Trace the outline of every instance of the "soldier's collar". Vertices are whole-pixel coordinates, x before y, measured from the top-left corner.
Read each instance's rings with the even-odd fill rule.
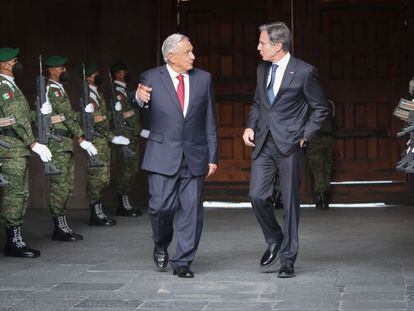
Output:
[[[114,80],[114,83],[124,88],[126,88],[126,83],[116,80]]]
[[[0,75],[0,76],[4,77],[6,79],[14,84],[15,84],[14,79],[15,81],[15,78],[7,75],[1,74]]]

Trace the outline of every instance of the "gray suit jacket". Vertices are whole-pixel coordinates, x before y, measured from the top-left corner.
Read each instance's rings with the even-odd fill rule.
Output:
[[[141,75],[141,83],[148,86],[152,87],[151,99],[148,106],[149,125],[150,133],[146,144],[146,148],[142,165],[143,170],[171,176],[178,172],[183,155],[193,176],[205,175],[208,171],[208,163],[218,163],[217,138],[217,129],[214,98],[211,77],[209,73],[195,68],[189,72],[190,93],[189,104],[186,116],[184,118],[172,80],[165,65],[148,70]]]
[[[258,156],[266,138],[267,134],[270,130],[275,143],[283,155],[288,155],[298,148],[300,139],[304,137],[310,142],[328,114],[327,101],[316,69],[311,65],[291,56],[285,71],[280,88],[274,100],[274,104],[269,103],[266,94],[267,77],[271,66],[271,62],[263,62],[258,65],[257,72],[257,86],[252,106],[248,116],[247,127],[253,129],[255,133],[255,146],[252,155],[253,159]],[[313,107],[313,112],[309,114],[310,107]]]

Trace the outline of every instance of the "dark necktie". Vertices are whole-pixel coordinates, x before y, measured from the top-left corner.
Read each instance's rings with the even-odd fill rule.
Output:
[[[177,94],[180,104],[182,110],[184,111],[184,96],[185,92],[184,85],[184,76],[181,74],[177,76],[177,78],[179,81],[177,88]]]
[[[271,106],[273,103],[275,96],[273,86],[274,88],[275,76],[276,70],[278,66],[277,64],[272,64],[271,73],[271,77],[269,85],[268,85],[266,90],[267,98]]]

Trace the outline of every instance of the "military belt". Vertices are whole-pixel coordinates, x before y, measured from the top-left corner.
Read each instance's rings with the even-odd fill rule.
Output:
[[[61,129],[54,129],[53,132],[54,134],[62,137],[73,138],[73,136],[71,132],[72,131]]]
[[[123,117],[126,119],[131,117],[135,115],[135,111],[132,109],[123,113]]]
[[[16,124],[16,118],[13,116],[8,116],[10,117],[6,117],[0,118],[0,127],[5,127],[10,126]]]
[[[15,131],[11,129],[2,129],[1,131],[4,136],[12,137],[16,137],[14,138],[18,137]]]
[[[51,123],[54,124],[61,123],[65,121],[66,119],[64,114],[62,112],[61,114],[55,115],[54,114],[51,118]]]
[[[106,120],[106,116],[100,115],[95,115],[94,118],[94,122],[97,123],[101,122],[105,120]]]

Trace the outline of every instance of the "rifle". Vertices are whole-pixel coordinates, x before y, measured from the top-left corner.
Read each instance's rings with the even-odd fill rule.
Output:
[[[120,136],[118,135],[123,135],[123,131],[125,127],[125,123],[124,116],[122,110],[120,111],[116,111],[115,106],[115,105],[118,101],[116,93],[115,83],[114,82],[111,75],[111,71],[109,69],[109,73],[110,85],[111,95],[109,101],[109,106],[110,104],[113,119],[113,123],[114,131],[115,135]],[[132,158],[137,156],[137,154],[131,149],[128,146],[124,145],[122,146],[121,147],[123,152],[124,158]]]
[[[95,130],[94,114],[85,111],[85,107],[89,104],[89,86],[86,80],[85,69],[85,64],[82,64],[82,72],[83,76],[82,85],[82,92],[80,100],[80,108],[82,116],[82,127],[84,132],[84,136],[87,141],[93,142],[94,136],[98,136]],[[89,155],[89,163],[90,167],[100,167],[104,166],[104,162],[101,161],[97,155]]]
[[[41,113],[41,108],[43,103],[47,102],[46,79],[43,75],[42,64],[42,57],[43,56],[39,55],[39,69],[40,67],[39,75],[36,80],[37,86],[37,97],[36,102],[38,138],[38,142],[45,145],[48,145],[50,139],[60,142],[62,138],[53,134],[51,124],[52,126],[51,119],[52,113],[45,115]],[[61,171],[56,168],[51,161],[47,162],[44,162],[44,174],[48,176],[56,176],[61,174]]]

